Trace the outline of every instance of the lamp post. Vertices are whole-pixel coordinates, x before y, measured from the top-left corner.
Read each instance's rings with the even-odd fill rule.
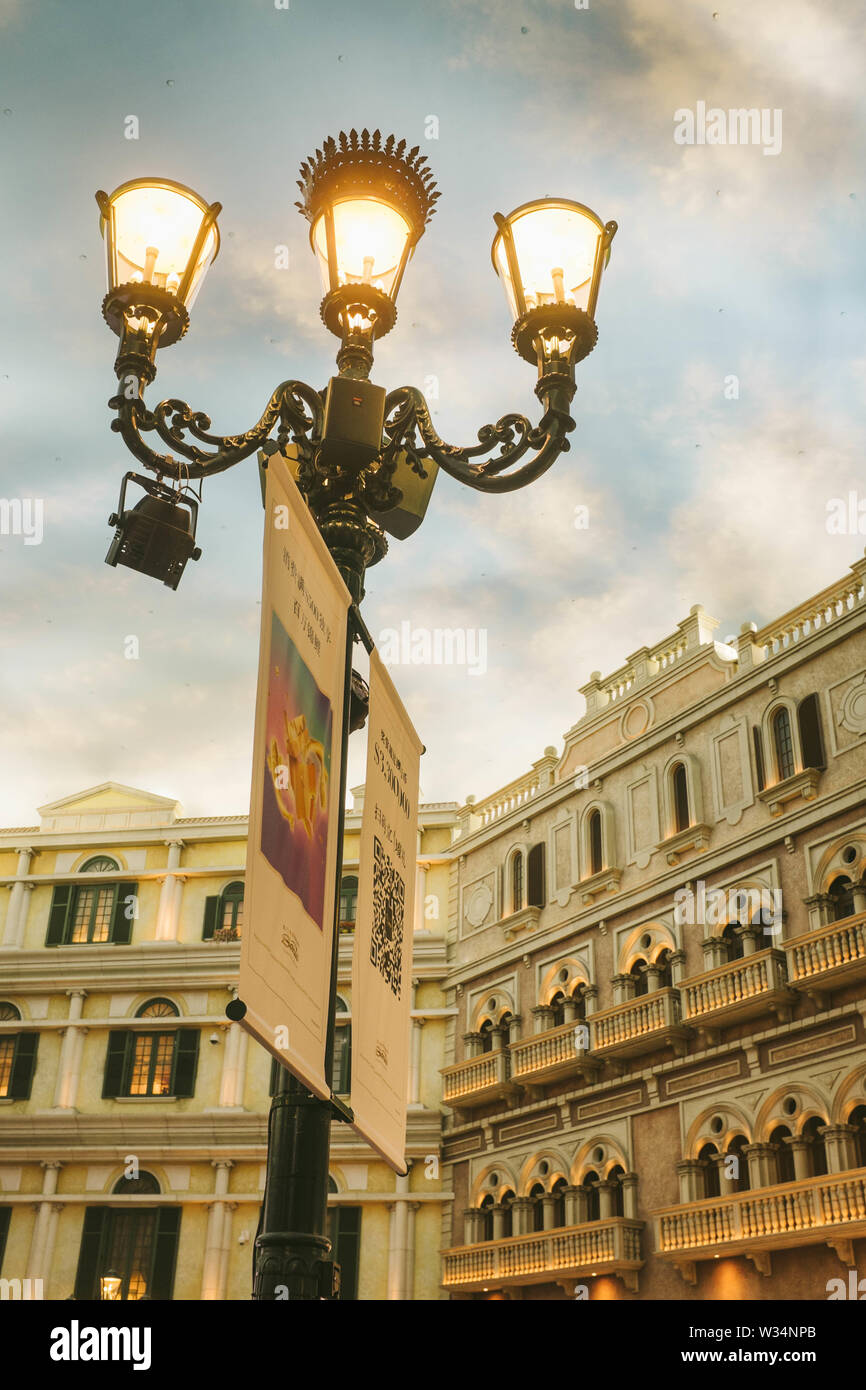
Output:
[[[218,205],[167,179],[139,179],[97,196],[107,251],[108,287],[102,314],[119,339],[113,428],[152,477],[131,473],[125,476],[107,563],[128,565],[176,587],[188,557],[198,559],[195,530],[199,498],[192,485],[262,450],[294,453],[296,481],[351,594],[350,635],[369,642],[359,611],[366,570],[387,554],[386,532],[403,538],[420,525],[439,469],[476,490],[498,494],[520,488],[542,475],[568,447],[576,366],[596,345],[595,308],[615,228],[578,203],[552,198],[522,205],[507,217],[497,214],[492,256],[512,313],[514,349],[537,368],[536,394],[544,411],[537,426],[515,412],[479,429],[477,443],[464,447],[447,444],[435,432],[424,396],[411,385],[387,392],[369,380],[375,342],[394,328],[397,298],[404,273],[440,197],[424,156],[393,137],[354,131],[330,138],[301,166],[299,209],[310,223],[310,241],[323,278],[323,325],[338,338],[337,373],[322,391],[292,378],[275,387],[258,422],[241,435],[215,436],[208,417],[175,398],[147,407],[143,391],[155,378],[157,353],[185,335],[192,303],[219,248]],[[267,1175],[253,1297],[270,1299],[281,1284],[292,1298],[328,1297],[331,1291],[325,1223],[330,1120],[347,1114],[335,1097],[321,1102],[285,1073],[270,1114]],[[351,636],[347,655],[342,768],[350,729],[363,724],[363,684],[351,678]],[[333,1048],[339,908],[336,904],[327,1068]],[[125,510],[125,489],[132,480],[146,493],[135,507]],[[343,825],[343,795],[338,828],[338,867]],[[149,446],[146,435],[168,447],[168,454]]]

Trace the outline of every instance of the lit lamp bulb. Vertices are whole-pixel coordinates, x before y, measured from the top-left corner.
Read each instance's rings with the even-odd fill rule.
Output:
[[[120,1298],[120,1294],[122,1282],[121,1276],[114,1271],[109,1271],[100,1278],[100,1299],[104,1301],[118,1301]]]

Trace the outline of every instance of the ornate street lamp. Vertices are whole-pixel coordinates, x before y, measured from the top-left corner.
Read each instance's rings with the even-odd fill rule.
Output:
[[[356,639],[371,643],[358,610],[367,569],[387,553],[386,533],[407,537],[422,521],[438,469],[480,491],[496,493],[519,489],[541,476],[568,447],[576,366],[596,342],[595,313],[601,276],[616,228],[578,203],[552,198],[524,205],[507,217],[497,216],[492,255],[514,318],[513,346],[539,370],[535,391],[544,411],[538,425],[513,412],[478,430],[477,443],[464,447],[445,443],[434,429],[425,397],[411,385],[387,392],[369,380],[375,342],[396,323],[396,300],[406,266],[435,209],[438,193],[424,157],[393,137],[354,131],[326,141],[301,167],[299,208],[307,220],[324,287],[320,316],[339,341],[337,373],[322,391],[293,378],[276,386],[258,422],[241,435],[213,435],[209,417],[172,397],[148,409],[143,392],[156,376],[156,352],[184,336],[189,308],[218,249],[217,204],[208,204],[188,188],[163,180],[137,180],[98,198],[108,254],[109,285],[102,311],[119,340],[113,428],[155,481],[128,474],[145,487],[149,497],[127,513],[122,500],[110,523],[119,527],[107,559],[155,576],[175,587],[188,557],[197,558],[192,481],[206,479],[258,452],[261,466],[276,449],[284,456],[353,598],[350,628]],[[331,1266],[322,1267],[330,1119],[352,1117],[336,1096],[320,1102],[285,1072],[271,1110],[266,1190],[257,1250],[254,1298],[270,1298],[284,1285],[293,1299],[332,1296]],[[345,769],[349,729],[362,727],[366,711],[363,681],[352,686],[349,659],[341,766]],[[336,912],[326,1074],[330,1074],[333,1050],[338,928]],[[153,449],[145,437],[154,435],[170,452]],[[242,1017],[243,1004],[227,1008],[230,1017]]]
[[[115,1270],[109,1270],[100,1277],[100,1301],[119,1301],[121,1296],[122,1278]]]

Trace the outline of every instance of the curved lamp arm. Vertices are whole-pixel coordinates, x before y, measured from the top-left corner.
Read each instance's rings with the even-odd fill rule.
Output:
[[[575,387],[567,374],[558,372],[542,376],[536,389],[545,406],[545,412],[537,427],[521,414],[511,413],[478,430],[478,445],[462,447],[447,444],[441,439],[433,426],[428,406],[421,392],[410,386],[399,388],[386,397],[385,420],[386,445],[382,455],[385,465],[403,450],[413,470],[424,477],[423,460],[428,457],[447,473],[461,482],[483,492],[502,493],[519,489],[543,474],[570,445],[566,435],[576,427],[568,409]],[[519,467],[513,467],[531,451],[537,451]],[[499,452],[479,462],[471,461],[490,454],[498,446]]]
[[[255,452],[269,436],[278,422],[277,441],[282,450],[290,440],[309,450],[320,441],[323,421],[323,406],[320,394],[302,381],[290,380],[281,383],[274,391],[258,423],[245,433],[233,437],[210,434],[211,419],[202,412],[193,412],[185,402],[172,398],[162,401],[152,410],[148,409],[140,395],[130,398],[121,393],[111,399],[108,404],[118,412],[111,428],[119,433],[132,454],[148,469],[181,480],[207,477],[225,470]],[[141,436],[153,432],[188,462],[152,450]],[[216,447],[202,448],[191,440]]]

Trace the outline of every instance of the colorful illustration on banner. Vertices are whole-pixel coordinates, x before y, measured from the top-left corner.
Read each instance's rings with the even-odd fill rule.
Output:
[[[288,888],[298,896],[308,914],[321,929],[323,925],[328,827],[328,790],[330,781],[333,710],[276,614],[272,615],[266,730],[266,775],[264,779],[260,851],[280,875]]]

